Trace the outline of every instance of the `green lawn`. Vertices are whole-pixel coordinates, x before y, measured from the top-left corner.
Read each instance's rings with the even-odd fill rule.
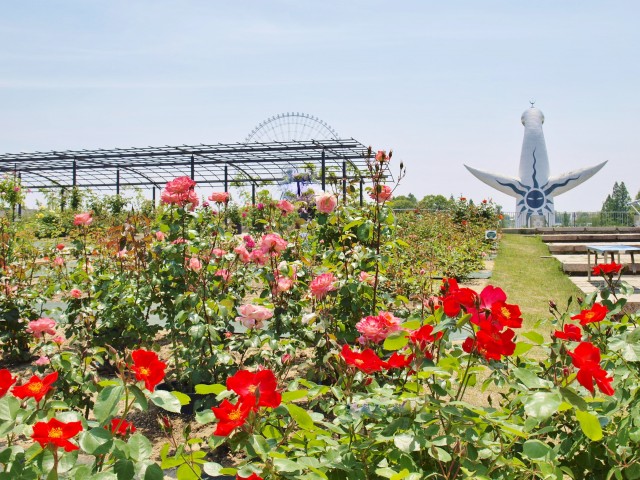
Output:
[[[531,329],[538,320],[550,317],[548,301],[552,300],[557,304],[560,311],[564,311],[570,296],[585,296],[582,292],[575,286],[563,272],[561,264],[555,259],[549,257],[548,249],[539,237],[508,234],[502,236],[491,279],[491,284],[502,288],[507,293],[507,302],[519,305],[524,318],[523,329]]]

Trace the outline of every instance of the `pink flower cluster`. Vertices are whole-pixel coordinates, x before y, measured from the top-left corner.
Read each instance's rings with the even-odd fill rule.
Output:
[[[391,333],[400,329],[401,320],[393,315],[389,312],[382,311],[376,316],[368,316],[362,319],[356,325],[356,329],[361,333],[365,340],[375,343],[379,343],[385,340]]]
[[[288,245],[287,241],[275,233],[271,233],[263,236],[260,243],[260,249],[263,253],[273,255],[271,256],[276,256],[286,249]]]
[[[279,210],[285,215],[291,213],[295,210],[295,206],[290,202],[284,199],[279,201],[276,205]]]
[[[237,308],[239,315],[235,320],[242,324],[244,326],[249,329],[262,328],[264,321],[273,317],[273,311],[265,307],[251,304],[246,304]]]
[[[200,203],[194,189],[196,184],[196,182],[187,176],[182,176],[168,182],[161,194],[161,201],[166,204],[171,204],[183,207],[189,205],[192,210]]]

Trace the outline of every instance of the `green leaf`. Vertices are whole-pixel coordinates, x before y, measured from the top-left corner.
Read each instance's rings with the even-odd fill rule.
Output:
[[[522,336],[530,340],[536,344],[536,345],[540,345],[544,343],[544,337],[540,334],[536,332],[532,331],[530,331],[523,333]]]
[[[128,387],[130,392],[135,396],[136,402],[140,407],[144,411],[148,410],[148,403],[147,399],[145,395],[139,387],[134,385]]]
[[[602,429],[597,417],[589,412],[585,411],[577,410],[576,413],[576,417],[584,434],[593,441],[600,441],[603,437]]]
[[[144,476],[144,480],[164,480],[164,473],[160,466],[154,463],[150,465],[146,468]]]
[[[177,391],[171,391],[171,394],[175,396],[178,400],[179,401],[181,406],[187,405],[191,403],[191,398],[187,395],[181,392]]]
[[[584,411],[588,410],[588,405],[586,401],[582,397],[576,393],[572,389],[565,387],[561,387],[559,390],[565,400],[576,408]]]
[[[189,464],[184,463],[177,468],[176,475],[178,480],[201,480],[200,472],[201,474],[201,469],[198,465],[194,464],[189,465]]]
[[[546,457],[552,450],[549,446],[542,442],[533,438],[532,440],[527,440],[523,445],[523,453],[530,458],[534,459],[538,459]]]
[[[399,326],[404,330],[416,330],[420,328],[421,326],[421,321],[419,320],[410,320],[408,321],[403,323]]]
[[[132,480],[135,474],[134,465],[132,461],[127,459],[121,459],[116,461],[114,465],[114,471],[117,475],[118,480]]]
[[[167,391],[157,390],[152,394],[149,398],[154,404],[161,408],[170,412],[176,413],[180,413],[181,409],[181,404],[177,397],[172,394],[173,393]]]
[[[289,412],[291,416],[299,426],[305,430],[312,431],[317,429],[311,417],[306,410],[296,405],[292,404],[285,405]]]
[[[198,394],[212,394],[217,395],[221,393],[226,390],[226,386],[219,384],[210,384],[212,385],[204,384],[199,384],[195,386],[195,392]]]
[[[534,345],[531,344],[526,342],[516,342],[516,347],[513,354],[515,356],[520,356],[524,354],[533,348]]]
[[[151,456],[152,450],[153,448],[151,442],[143,435],[138,433],[134,433],[129,439],[127,443],[128,444],[131,458],[137,462],[147,459]]]
[[[96,455],[108,453],[113,442],[112,434],[106,429],[101,427],[98,427],[81,433],[79,439],[79,445],[82,449],[84,451],[89,454]]]
[[[383,346],[384,350],[399,350],[405,346],[408,343],[407,332],[402,330],[391,333],[385,340]]]
[[[416,440],[415,436],[408,433],[394,435],[393,441],[394,439],[394,445],[401,451],[407,453],[420,450],[420,446]]]
[[[539,378],[535,373],[530,370],[523,368],[517,368],[513,370],[514,376],[520,380],[526,387],[531,389],[538,388],[544,388],[549,387],[553,384],[550,381]]]
[[[536,392],[524,397],[523,402],[525,411],[528,415],[537,419],[540,421],[546,419],[556,412],[562,401],[562,397],[558,391],[554,391],[552,392]]]
[[[118,405],[121,400],[124,393],[124,386],[120,385],[115,386],[106,386],[99,394],[94,407],[94,414],[98,422],[102,424],[109,418],[113,416],[118,409]]]
[[[279,472],[286,472],[290,473],[302,470],[302,467],[297,464],[297,463],[290,460],[285,459],[281,458],[274,458],[273,462],[275,469]]]
[[[304,398],[307,396],[308,392],[307,390],[295,390],[293,391],[287,391],[282,394],[282,402],[285,403]]]
[[[0,399],[0,420],[4,420],[11,421],[15,420],[20,409],[20,402],[16,397],[6,395]]]

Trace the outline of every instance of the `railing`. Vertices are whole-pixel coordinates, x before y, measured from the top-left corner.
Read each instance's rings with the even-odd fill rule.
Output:
[[[543,218],[533,219],[545,223],[539,226],[575,227],[640,226],[640,215],[627,212],[555,212],[555,219],[552,215],[547,215]],[[514,212],[502,212],[503,217],[501,225],[504,228],[513,228],[527,225],[518,225],[524,221],[518,222],[517,214]]]

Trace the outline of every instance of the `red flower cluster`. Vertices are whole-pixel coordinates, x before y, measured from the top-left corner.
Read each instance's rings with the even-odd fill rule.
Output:
[[[340,354],[348,365],[353,366],[367,374],[374,373],[383,370],[387,370],[397,368],[401,369],[409,366],[414,359],[415,355],[404,356],[396,352],[390,357],[388,361],[384,361],[372,350],[369,347],[361,352],[354,352],[349,345],[344,345]]]
[[[581,325],[585,326],[590,323],[594,323],[602,321],[607,315],[608,311],[607,307],[599,303],[594,303],[594,305],[589,309],[582,310],[580,314],[571,317],[572,320],[579,320]]]
[[[38,402],[52,389],[52,385],[58,378],[58,372],[54,372],[42,378],[38,377],[37,375],[33,375],[28,382],[20,386],[14,387],[12,391],[13,395],[19,398],[24,399],[30,397],[34,398]]]
[[[166,364],[160,360],[155,352],[142,349],[139,349],[132,352],[132,358],[134,363],[131,367],[131,369],[135,374],[136,380],[144,381],[146,387],[149,391],[153,392],[156,386],[164,379]]]
[[[462,307],[468,310],[475,307],[477,302],[478,296],[476,292],[468,288],[459,288],[457,281],[454,279],[444,279],[441,289],[443,294],[442,300],[442,304],[445,314],[450,317],[456,317],[461,311]]]
[[[251,412],[256,411],[261,407],[277,408],[281,402],[281,395],[277,390],[277,382],[275,376],[271,370],[264,370],[254,373],[244,370],[239,370],[235,375],[227,379],[227,389],[232,391],[239,395],[239,399],[234,405],[226,399],[217,407],[211,407],[218,421],[214,435],[227,436],[236,428],[242,426]]]
[[[595,275],[609,276],[612,277],[617,274],[622,270],[623,266],[622,264],[618,264],[614,262],[607,264],[599,264],[595,265],[592,269],[592,274]]]
[[[502,356],[512,355],[515,350],[515,344],[513,340],[515,333],[511,328],[520,328],[522,324],[521,312],[518,306],[506,303],[506,294],[502,289],[488,285],[482,291],[478,297],[475,305],[466,309],[472,315],[471,323],[477,326],[475,338],[469,337],[463,342],[462,349],[468,353],[476,352],[481,354],[488,360],[500,360]]]
[[[569,352],[574,366],[579,369],[576,377],[579,383],[594,395],[594,381],[600,390],[605,394],[610,396],[614,394],[614,390],[611,385],[613,378],[600,366],[601,354],[600,350],[595,346],[588,342],[581,342],[573,352]]]
[[[44,448],[51,444],[57,447],[61,447],[68,452],[78,450],[78,446],[68,441],[84,429],[80,421],[65,423],[53,418],[46,422],[38,422],[34,425],[33,430],[32,439],[38,442]]]

